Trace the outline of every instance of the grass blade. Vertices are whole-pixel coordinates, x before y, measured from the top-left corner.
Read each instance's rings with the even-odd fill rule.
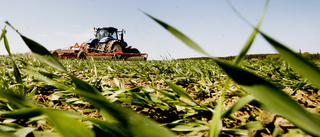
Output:
[[[121,124],[112,122],[105,121],[97,119],[89,118],[84,118],[87,120],[91,122],[104,131],[109,133],[112,132],[113,136],[118,136],[129,137],[134,136],[129,132],[130,131],[121,126]]]
[[[20,34],[21,37],[26,44],[29,48],[35,55],[36,57],[45,62],[51,66],[63,72],[67,72],[67,71],[61,63],[62,62],[59,62],[57,58],[56,58],[44,47],[38,43]]]
[[[5,116],[9,118],[29,119],[30,118],[42,115],[45,115],[49,122],[54,126],[61,136],[70,137],[77,137],[81,136],[88,137],[93,137],[94,133],[89,129],[81,122],[76,119],[81,118],[82,118],[82,116],[69,112],[65,111],[50,109],[34,108],[30,108],[28,109],[22,109],[15,111],[3,114]]]
[[[210,56],[212,55],[210,55],[206,52],[199,46],[193,41],[182,33],[176,29],[167,24],[152,16],[144,12],[144,14],[145,14],[155,21],[167,30],[172,34],[175,36],[191,48],[205,55]]]
[[[143,116],[131,110],[123,108],[117,105],[108,102],[105,98],[99,97],[96,95],[84,91],[80,91],[78,94],[84,97],[89,101],[97,108],[101,111],[107,113],[111,116],[118,121],[121,126],[122,127],[128,130],[132,135],[144,137],[145,136],[160,137],[164,136],[168,137],[172,137],[176,136],[176,135],[164,127],[154,121]],[[141,129],[144,129],[142,133]]]
[[[137,113],[131,110],[126,109],[111,103],[99,92],[93,87],[87,83],[80,79],[72,75],[70,75],[78,90],[77,94],[84,97],[94,105],[100,112],[103,117],[109,122],[119,122],[123,128],[126,128],[132,134],[135,136],[175,136],[172,132],[165,128],[160,125],[154,121],[150,119],[148,119]],[[145,129],[144,132],[139,131],[142,129]]]
[[[2,31],[1,35],[0,36],[0,41],[1,41],[6,33],[6,29],[4,28]],[[6,27],[6,26],[5,25],[5,27]]]
[[[223,106],[223,102],[224,98],[220,97],[218,100],[218,104],[216,105],[214,111],[215,109],[215,112],[212,118],[212,120],[210,124],[210,128],[209,137],[219,137],[219,135],[221,131],[222,128],[221,113]]]
[[[19,70],[14,61],[15,60],[12,60],[13,64],[13,70],[16,81],[19,85],[18,85],[20,93],[21,96],[25,96],[26,92],[25,94],[25,91],[23,83],[21,76],[21,74]]]
[[[248,104],[254,100],[254,97],[249,95],[247,96],[242,98],[238,101],[231,107],[220,116],[223,118],[239,110],[244,107],[244,106]]]
[[[319,88],[320,88],[320,70],[315,66],[305,59],[296,53],[267,35],[261,32],[260,32],[265,39],[279,52],[281,57],[285,60],[291,65],[293,69],[306,78],[313,84]]]
[[[22,79],[21,77],[21,73],[20,73],[18,68],[15,63],[11,53],[8,41],[5,32],[6,34],[6,30],[4,28],[1,35],[1,39],[0,40],[3,39],[4,39],[4,44],[6,49],[8,53],[11,58],[13,65],[14,74],[16,81],[19,85],[18,85],[20,93],[20,95],[24,96],[25,94],[25,92]]]
[[[28,99],[32,99],[36,94],[38,91],[38,87],[34,87],[30,93],[29,93],[27,97]]]
[[[181,97],[187,99],[192,102],[198,105],[198,106],[202,106],[199,104],[189,96],[189,94],[182,88],[171,82],[167,81],[165,83],[175,92]]]
[[[5,113],[1,114],[4,116],[8,118],[12,118],[27,119],[38,116],[42,115],[42,113],[40,109],[41,108],[29,108],[25,109],[20,109],[18,110]]]
[[[75,83],[77,89],[88,92],[95,94],[100,96],[101,94],[98,90],[90,85],[86,82],[80,79],[73,75],[69,74],[69,75],[74,83]]]
[[[243,60],[245,59],[246,55],[250,48],[252,44],[253,43],[256,36],[261,25],[265,14],[268,6],[269,0],[267,0],[265,6],[263,13],[261,16],[259,21],[256,27],[245,44],[240,53],[237,57],[236,56],[235,63],[236,65],[240,65]],[[231,3],[227,0],[230,6],[233,7]],[[237,10],[236,11],[234,7],[233,9],[234,9],[236,13],[240,14]]]
[[[12,56],[11,53],[8,41],[6,35],[6,29],[3,29],[2,32],[0,41],[2,38],[4,40],[4,44],[7,51],[10,57]]]
[[[45,62],[51,66],[63,72],[67,72],[67,71],[58,59],[53,56],[45,47],[38,43],[26,37],[19,32],[7,21],[5,23],[8,25],[18,33],[21,37],[28,47],[36,57]]]
[[[152,88],[156,91],[157,91],[166,96],[173,100],[177,100],[177,98],[173,95],[164,91],[160,89]]]
[[[44,110],[43,110],[45,115],[49,118],[48,119],[59,132],[62,136],[69,137],[81,137],[79,136],[88,137],[93,137],[95,136],[93,132],[84,125],[85,124],[77,120],[73,117],[69,117],[62,111],[50,109],[46,109]]]
[[[292,123],[298,127],[311,134],[316,136],[320,136],[320,122],[320,118],[316,116],[308,111],[282,91],[271,84],[265,80],[239,67],[217,60],[217,64],[236,82],[244,89],[249,92],[257,98],[260,102],[281,115],[287,119]]]
[[[35,130],[35,128],[28,127],[24,127],[26,128],[23,128],[16,132],[14,134],[15,137],[26,137],[27,135]]]
[[[11,104],[17,107],[18,108],[25,108],[36,107],[36,105],[30,100],[28,100],[23,96],[18,95],[12,92],[10,92],[4,91],[0,89],[0,98],[2,98],[8,100],[10,103]]]

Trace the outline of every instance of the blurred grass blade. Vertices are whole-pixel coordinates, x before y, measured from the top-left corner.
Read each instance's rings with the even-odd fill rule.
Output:
[[[222,128],[221,113],[223,106],[223,102],[224,98],[222,97],[221,96],[218,100],[218,104],[216,105],[214,111],[215,109],[214,116],[213,114],[212,119],[210,124],[210,128],[209,137],[219,137],[219,135],[221,131]]]
[[[34,54],[36,57],[50,65],[55,68],[63,72],[67,72],[67,71],[58,59],[53,56],[45,47],[34,41],[26,37],[20,33],[7,21],[6,22],[7,26],[8,25],[18,33],[29,48]]]
[[[44,47],[38,43],[20,34],[23,40],[29,48],[35,55],[36,57],[50,65],[55,68],[63,72],[67,72],[67,71],[61,63],[62,62],[59,62],[57,58],[56,58]]]
[[[229,115],[239,110],[244,107],[244,106],[248,104],[254,100],[254,97],[249,95],[247,96],[242,98],[238,101],[231,107],[221,115],[221,118],[224,118]]]
[[[54,132],[40,131],[34,131],[32,132],[34,136],[35,137],[59,137],[59,135],[58,134]]]
[[[306,78],[313,84],[319,88],[320,88],[320,70],[315,66],[305,59],[299,55],[282,44],[273,39],[267,35],[261,32],[260,32],[265,39],[279,52],[281,57],[291,65],[293,69]]]
[[[6,34],[6,30],[4,28],[3,31],[1,35],[1,38],[5,39],[4,40],[4,44],[6,49],[8,53],[11,58],[13,65],[13,70],[16,81],[19,85],[18,84],[20,95],[24,96],[25,94],[25,92],[22,79],[21,76],[21,74],[18,68],[15,63],[11,53],[8,41],[5,32]]]
[[[4,40],[4,44],[9,56],[11,57],[12,56],[9,45],[6,35],[6,29],[3,29],[2,32],[0,41],[2,38]]]
[[[23,83],[21,76],[21,74],[19,70],[14,61],[15,60],[12,60],[13,64],[13,70],[16,81],[19,85],[18,84],[20,94],[21,96],[25,96],[26,92],[25,94],[25,91]]]
[[[29,119],[33,117],[39,116],[43,114],[41,110],[39,109],[41,108],[24,108],[26,109],[21,109],[17,110],[4,113],[2,115],[8,118],[14,118],[25,119]]]
[[[24,127],[26,128],[23,128],[13,134],[14,136],[15,137],[27,137],[27,135],[35,130],[35,128],[28,127]]]
[[[3,115],[9,118],[29,119],[37,116],[44,115],[45,115],[49,122],[54,126],[61,136],[70,137],[78,137],[82,136],[87,137],[93,137],[94,133],[89,129],[81,122],[76,119],[80,118],[84,118],[82,116],[66,111],[56,110],[52,109],[34,108],[29,108],[27,109],[20,109],[16,111],[5,113]]]
[[[5,30],[6,26],[5,26],[1,33],[0,37],[0,41],[1,41],[6,33],[6,28]]]
[[[46,109],[44,110],[43,110],[45,115],[49,118],[48,119],[59,132],[62,136],[69,137],[93,137],[95,136],[92,130],[88,129],[84,124],[73,117],[69,117],[62,111],[50,109]]]
[[[80,79],[72,75],[70,75],[78,90],[77,94],[84,97],[95,106],[99,110],[101,114],[107,121],[111,121],[116,120],[120,123],[123,128],[125,128],[130,131],[130,133],[134,135],[135,136],[175,136],[174,134],[164,127],[154,121],[143,116],[131,110],[126,109],[111,103],[96,89],[87,83]],[[144,132],[139,131],[144,128]]]
[[[80,79],[73,75],[69,74],[69,75],[74,83],[75,83],[77,89],[92,93],[98,95],[99,95],[100,98],[101,93],[95,88],[91,86],[91,85],[84,81]]]
[[[47,85],[51,85],[56,87],[60,89],[67,90],[68,90],[68,87],[67,86],[57,82],[53,80],[38,73],[32,72],[34,71],[24,70],[24,72],[28,73],[28,75],[32,76],[38,79],[39,80],[40,80],[47,83]]]
[[[182,33],[176,29],[169,25],[150,15],[144,12],[144,14],[145,14],[149,17],[155,21],[171,33],[187,45],[191,48],[205,55],[210,56],[212,55],[210,55],[206,52],[199,46],[193,41]]]
[[[97,95],[83,91],[79,90],[81,91],[78,94],[84,97],[89,101],[97,108],[101,111],[103,111],[107,113],[118,121],[121,126],[122,127],[128,130],[131,134],[135,136],[148,137],[163,137],[161,136],[170,137],[175,137],[176,135],[166,128],[151,119],[149,119],[142,115],[138,114],[137,113],[133,111],[108,102],[105,97],[97,97]],[[109,118],[105,120],[109,121]],[[140,130],[143,129],[143,132]]]
[[[192,102],[198,105],[198,106],[202,106],[199,104],[189,96],[189,94],[182,88],[171,82],[167,81],[165,83],[175,92],[181,97],[187,99]]]
[[[261,25],[265,14],[268,6],[269,0],[266,0],[266,2],[264,10],[256,27],[245,44],[240,53],[237,57],[236,56],[235,63],[236,65],[240,65],[243,60],[245,59],[246,55],[248,52],[256,36]],[[233,7],[231,3],[227,0],[229,4],[229,6],[230,4],[232,8]],[[240,14],[237,10],[236,11],[234,7],[233,9],[234,9],[236,13]]]
[[[236,82],[244,89],[249,92],[258,99],[261,103],[265,105],[287,119],[292,123],[298,127],[311,134],[316,136],[320,136],[320,118],[315,116],[315,115],[308,111],[295,101],[288,96],[288,95],[265,80],[239,67],[217,60],[216,59],[216,63]]]
[[[161,89],[153,88],[156,92],[157,91],[166,96],[173,100],[177,100],[177,98],[173,95],[162,90]]]
[[[2,98],[8,100],[10,103],[11,104],[19,108],[25,108],[36,107],[36,105],[32,103],[32,100],[29,100],[27,99],[23,96],[18,95],[12,92],[10,92],[4,91],[0,89],[0,98]]]
[[[32,90],[28,95],[27,97],[28,99],[32,99],[38,91],[38,87],[35,86]]]
[[[256,130],[260,130],[264,129],[264,127],[261,121],[252,121],[254,122],[249,122],[245,124],[234,128],[235,129],[245,129],[251,131]]]
[[[115,136],[121,136],[128,137],[133,136],[128,130],[121,126],[122,125],[118,123],[114,123],[106,121],[105,121],[98,119],[89,118],[85,118],[85,120],[87,120],[91,122],[95,125],[101,129],[106,132],[111,132],[116,135],[114,135]],[[115,134],[119,134],[117,135]]]

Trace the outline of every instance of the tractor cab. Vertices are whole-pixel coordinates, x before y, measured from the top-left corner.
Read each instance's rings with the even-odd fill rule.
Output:
[[[99,40],[100,40],[104,38],[109,39],[113,39],[118,40],[118,30],[116,28],[110,27],[104,27],[100,28],[95,28],[95,37]]]

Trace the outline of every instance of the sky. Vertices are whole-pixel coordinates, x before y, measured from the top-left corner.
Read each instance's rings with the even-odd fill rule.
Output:
[[[125,41],[130,45],[149,55],[149,60],[173,59],[196,57],[201,57],[205,56],[195,51],[187,46],[154,21],[145,15],[143,11],[163,21],[179,30],[195,42],[211,55],[217,57],[233,56],[239,53],[252,32],[254,30],[238,16],[228,4],[226,0],[111,0],[5,0],[0,0],[1,4],[0,19],[0,28],[4,29],[6,19],[21,33],[27,37],[36,41],[50,50],[59,49],[64,49],[77,43],[81,44],[93,37],[93,27],[108,27],[110,26],[126,30],[124,37]],[[320,53],[320,0],[270,0],[268,8],[263,22],[261,26],[262,31],[285,45],[296,52],[300,50],[303,52]],[[263,11],[265,4],[265,0],[230,0],[236,9],[252,24],[256,25]],[[7,36],[12,53],[24,53],[30,51],[16,32],[7,26]],[[277,53],[259,34],[251,47],[248,54]],[[0,46],[0,54],[3,55],[7,54],[2,40]]]

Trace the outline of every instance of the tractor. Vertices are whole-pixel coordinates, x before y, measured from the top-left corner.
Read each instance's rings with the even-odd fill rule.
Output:
[[[70,46],[70,49],[66,50],[61,50],[61,49],[53,51],[52,54],[60,58],[77,58],[84,59],[91,58],[91,57],[95,59],[111,59],[120,60],[118,59],[127,60],[146,60],[148,55],[149,54],[143,53],[139,53],[141,52],[137,49],[130,46],[124,41],[124,36],[123,38],[125,31],[122,29],[120,32],[117,28],[111,27],[102,27],[100,28],[94,28],[94,38],[89,39],[88,41],[84,42],[83,42],[80,47],[77,43],[75,46]],[[73,48],[78,48],[78,50],[74,50]]]

